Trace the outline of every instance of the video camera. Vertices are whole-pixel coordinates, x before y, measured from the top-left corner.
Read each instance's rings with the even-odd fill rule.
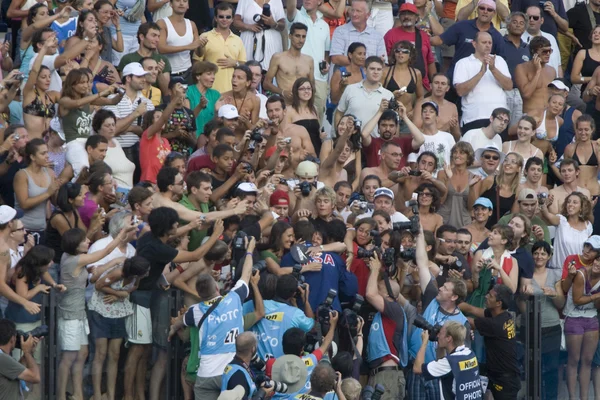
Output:
[[[385,392],[385,388],[382,384],[377,384],[374,389],[373,387],[369,385],[364,387],[364,388],[361,395],[361,400],[380,400],[382,396]]]
[[[433,342],[437,342],[438,335],[442,327],[442,326],[438,324],[434,325],[430,324],[423,316],[417,314],[413,322],[414,326],[421,329],[429,331],[429,341]]]
[[[17,330],[16,335],[17,338],[15,346],[16,349],[21,349],[22,341],[27,339],[30,336],[40,339],[49,335],[49,329],[47,325],[41,325],[28,332],[24,332],[20,330]]]
[[[332,305],[333,302],[338,293],[335,289],[329,289],[328,294],[325,300],[322,304],[318,306],[317,311],[317,319],[321,326],[321,331],[323,335],[326,335],[330,328],[330,312],[334,312]]]

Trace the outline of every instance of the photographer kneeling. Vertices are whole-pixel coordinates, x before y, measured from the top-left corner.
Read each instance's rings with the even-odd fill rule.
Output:
[[[39,341],[39,339],[30,335],[26,340],[23,336],[17,338],[17,332],[15,324],[11,321],[3,318],[0,322],[0,377],[0,392],[2,398],[11,399],[23,399],[22,382],[34,384],[41,382],[39,367],[33,357],[33,353]],[[16,347],[20,347],[23,355],[20,363],[11,357],[11,353]]]
[[[446,354],[443,358],[429,362],[425,364],[425,355],[429,341],[429,332],[424,329],[421,335],[422,343],[413,365],[413,373],[423,375],[424,380],[440,379],[442,386],[442,399],[472,399],[483,398],[482,389],[477,359],[474,353],[464,345],[467,331],[465,326],[455,321],[447,321],[441,329],[437,336],[438,350],[445,350]]]

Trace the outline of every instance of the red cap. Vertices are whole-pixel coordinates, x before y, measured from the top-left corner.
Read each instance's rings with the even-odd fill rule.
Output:
[[[271,207],[279,205],[289,205],[289,198],[288,193],[282,190],[277,190],[272,193],[272,194],[269,201]]]
[[[270,148],[266,150],[265,155],[265,159],[268,160],[275,152],[277,148],[275,147],[277,146],[271,146]],[[281,156],[285,157],[289,157],[288,151],[284,149],[280,154],[280,158]]]
[[[405,3],[400,6],[399,12],[407,11],[411,12],[415,14],[419,14],[415,5],[411,3]]]

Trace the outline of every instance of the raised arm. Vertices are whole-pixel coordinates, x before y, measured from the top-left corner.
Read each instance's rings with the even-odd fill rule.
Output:
[[[540,210],[543,217],[550,225],[557,226],[560,224],[560,218],[558,214],[554,214],[549,211],[547,207],[546,203],[544,203],[540,205]]]
[[[424,238],[423,228],[421,225],[420,231],[417,237],[416,246],[416,263],[419,269],[419,281],[421,290],[424,294],[428,285],[431,280],[431,274],[429,270],[429,260],[427,255],[425,239]]]
[[[377,253],[375,253],[373,258],[371,258],[369,264],[370,272],[367,284],[366,293],[366,298],[369,303],[379,312],[383,313],[385,305],[385,301],[383,297],[379,294],[378,287],[378,281],[380,273],[381,267],[381,262]]]

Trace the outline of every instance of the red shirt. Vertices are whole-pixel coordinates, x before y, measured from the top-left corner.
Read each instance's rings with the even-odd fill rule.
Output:
[[[187,174],[188,174],[194,171],[198,171],[204,168],[209,168],[214,171],[216,164],[211,160],[211,156],[207,154],[195,157],[190,160],[187,167]]]
[[[380,150],[382,145],[385,141],[381,138],[371,138],[370,146],[364,147],[364,153],[366,157],[366,167],[377,167],[380,163]],[[406,165],[406,160],[409,154],[415,151],[412,147],[412,135],[403,135],[400,137],[395,137],[391,140],[398,145],[402,150],[403,156],[398,167],[398,171]]]
[[[580,255],[574,254],[576,255],[571,255],[567,256],[564,262],[563,266],[562,275],[561,279],[565,279],[568,275],[568,268],[569,264],[573,261],[575,261],[575,266],[577,270],[578,270],[587,266],[589,266],[587,264],[583,264],[582,259],[581,261]]]
[[[423,85],[427,91],[431,90],[428,75],[428,71],[429,65],[435,62],[435,57],[432,50],[429,36],[425,31],[420,30],[422,44],[420,52],[424,62],[425,73],[422,79]],[[395,27],[388,31],[384,36],[384,40],[389,59],[393,45],[398,42],[403,40],[408,41],[415,45],[415,32],[407,32],[402,29],[402,27]]]
[[[163,138],[158,135],[154,135],[151,139],[148,139],[148,130],[144,131],[140,140],[140,151],[141,181],[148,181],[156,185],[156,178],[159,171],[162,167],[167,156],[171,151],[171,146],[167,139]]]
[[[272,375],[272,368],[276,360],[275,358],[271,358],[266,361],[266,365],[265,374],[270,378]],[[312,352],[311,354],[315,356],[317,360],[317,362],[320,362],[322,358],[323,354],[322,350],[319,348]]]
[[[367,284],[370,273],[370,270],[367,266],[363,259],[357,257],[358,245],[356,242],[353,242],[353,251],[354,257],[351,265],[350,270],[357,278],[358,282],[358,294],[365,297]]]

